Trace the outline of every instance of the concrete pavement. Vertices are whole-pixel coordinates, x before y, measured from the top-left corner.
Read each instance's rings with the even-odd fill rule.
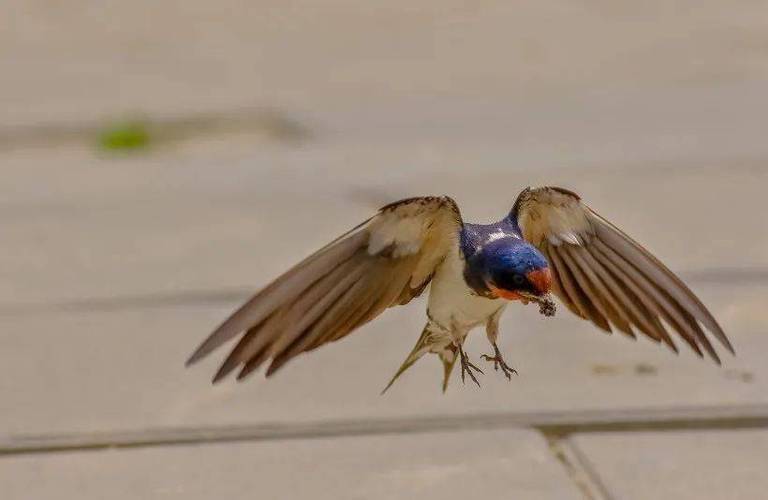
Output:
[[[768,372],[765,367],[768,285],[768,225],[761,206],[767,184],[765,18],[756,3],[724,6],[716,2],[637,7],[555,2],[507,7],[501,4],[371,8],[337,0],[319,8],[262,1],[254,11],[239,3],[125,4],[82,1],[65,11],[42,2],[14,2],[1,22],[0,171],[0,489],[1,498],[441,498],[601,499],[670,498],[761,498],[768,482],[759,472],[768,459],[763,433],[768,419]],[[684,350],[677,356],[648,341],[603,335],[561,309],[555,318],[543,318],[532,308],[513,307],[502,324],[501,347],[521,374],[510,383],[489,370],[480,389],[454,381],[445,396],[439,392],[440,367],[433,359],[418,363],[385,397],[378,394],[424,324],[423,300],[389,312],[355,336],[294,361],[273,380],[208,385],[220,356],[188,370],[182,364],[189,352],[232,308],[276,274],[394,198],[416,194],[451,194],[468,220],[487,220],[506,211],[521,187],[540,183],[568,185],[679,272],[712,310],[737,347],[737,358],[724,353],[721,368]],[[161,124],[191,123],[207,113],[230,118],[232,126],[177,137],[138,154],[116,155],[94,150],[93,124],[127,113],[142,113]],[[267,109],[309,130],[300,142],[287,141],[241,116],[261,117]],[[480,334],[467,347],[476,356],[488,347]]]
[[[509,491],[522,498],[545,498],[575,500],[582,498],[541,437],[532,431],[511,430],[440,433],[436,434],[300,440],[259,443],[238,443],[128,450],[101,453],[85,452],[5,459],[3,465],[3,486],[11,498],[45,498],[51,493],[47,485],[37,480],[41,476],[57,484],[57,498],[108,498],[121,499],[148,498],[266,498],[367,499],[432,498],[461,499],[477,495],[501,499]]]

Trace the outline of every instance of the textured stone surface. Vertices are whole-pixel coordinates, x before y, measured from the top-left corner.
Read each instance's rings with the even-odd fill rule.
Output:
[[[739,500],[757,500],[765,497],[768,481],[764,472],[768,457],[768,430],[735,430],[727,431],[648,432],[586,435],[574,437],[575,445],[588,457],[588,461],[597,471],[602,482],[612,497],[624,500],[643,500],[653,498],[670,498],[712,500],[728,499]]]
[[[209,330],[235,305],[176,305],[96,312],[53,312],[4,316],[0,322],[0,344],[4,345],[0,370],[0,426],[4,433],[36,433],[143,428],[147,427],[238,424],[274,422],[303,422],[341,418],[378,418],[486,412],[707,406],[766,403],[768,374],[763,359],[768,346],[764,309],[767,287],[745,285],[713,288],[698,286],[731,337],[740,355],[723,357],[725,366],[721,368],[684,350],[677,356],[643,338],[633,342],[618,334],[609,337],[561,311],[555,318],[544,318],[533,308],[512,308],[502,322],[501,348],[521,374],[508,383],[500,374],[487,369],[481,390],[472,385],[461,386],[456,374],[445,396],[440,391],[441,370],[436,359],[424,358],[383,397],[378,394],[412,346],[424,322],[423,301],[389,312],[348,339],[296,359],[269,381],[258,374],[242,384],[229,380],[212,387],[209,382],[225,352],[218,352],[209,360],[185,370],[182,361]],[[468,352],[475,358],[489,349],[481,331],[469,339]]]
[[[171,2],[74,0],[65,6],[43,1],[7,0],[0,23],[0,440],[63,433],[356,419],[360,420],[533,411],[618,410],[766,404],[768,221],[762,214],[766,175],[766,19],[760,3],[696,1],[611,5],[605,2],[481,3],[350,2],[202,1]],[[557,183],[571,188],[687,278],[731,335],[739,355],[719,368],[686,352],[677,357],[647,341],[607,337],[561,311],[555,319],[541,318],[533,308],[512,308],[503,323],[501,347],[521,375],[509,383],[489,369],[481,390],[454,382],[445,396],[439,393],[440,367],[432,358],[420,362],[383,398],[378,393],[410,348],[423,324],[423,301],[391,312],[347,340],[297,360],[269,382],[257,376],[246,384],[207,384],[223,352],[190,371],[182,363],[195,344],[251,291],[390,200],[417,193],[454,195],[467,220],[489,220],[505,212],[522,186]],[[580,498],[539,437],[525,430],[303,440],[0,457],[0,497],[7,498],[459,498]],[[573,438],[616,498],[762,498],[761,467],[766,460],[764,432],[583,435]],[[99,122],[128,114],[174,125],[177,139],[160,141],[143,154],[110,155],[94,150]],[[309,135],[290,141],[264,113],[298,123]],[[226,130],[191,130],[200,115],[224,118]],[[467,346],[474,357],[487,350],[486,341],[477,334]]]
[[[213,149],[192,160],[172,153],[107,160],[68,150],[58,157],[46,151],[2,156],[11,184],[1,184],[3,244],[0,248],[0,358],[1,426],[6,433],[39,433],[156,426],[315,420],[338,417],[397,416],[495,411],[556,410],[765,402],[767,374],[760,353],[765,351],[766,250],[768,239],[764,218],[752,217],[768,171],[742,164],[726,175],[712,166],[638,167],[622,171],[580,168],[528,172],[503,170],[497,163],[471,173],[449,164],[436,176],[426,163],[406,175],[384,169],[383,161],[361,170],[352,163],[326,164],[333,176],[307,166],[310,159],[289,151],[265,153],[248,162],[251,152],[227,164],[227,153]],[[605,336],[561,310],[555,318],[543,318],[532,308],[511,307],[502,324],[502,348],[521,375],[509,383],[490,371],[483,379],[483,390],[454,383],[446,396],[438,391],[439,367],[433,358],[421,361],[383,398],[377,394],[413,344],[424,322],[424,301],[391,311],[346,340],[296,360],[270,382],[257,376],[241,386],[230,381],[213,388],[208,383],[223,352],[191,370],[183,370],[183,361],[196,344],[246,296],[305,255],[354,224],[388,199],[415,193],[449,193],[456,196],[468,220],[487,220],[503,212],[522,186],[543,182],[564,184],[580,191],[593,207],[628,230],[677,270],[683,270],[731,336],[740,355],[719,368],[684,351],[677,357],[647,341]],[[476,357],[488,348],[481,333],[470,338],[469,351]],[[275,157],[286,163],[266,166],[266,159]]]
[[[477,497],[493,499],[513,497],[534,500],[575,500],[582,497],[551,455],[544,440],[533,431],[483,431],[349,438],[300,440],[128,450],[5,457],[0,458],[0,480],[5,500],[18,500],[50,498],[95,499],[152,499],[183,498],[187,500],[218,498],[270,498],[274,499],[311,498],[320,500],[353,499],[368,500],[414,498],[436,498],[455,500]]]
[[[351,162],[343,149],[319,150],[316,158],[290,151],[242,152],[233,159],[219,149],[195,158],[172,154],[109,159],[71,152],[0,155],[0,168],[9,182],[0,185],[0,221],[4,236],[0,254],[0,304],[46,303],[87,298],[206,290],[255,289],[306,255],[364,219],[385,202],[412,194],[450,194],[457,199],[467,220],[484,221],[504,215],[523,186],[546,183],[563,185],[578,191],[599,212],[619,224],[677,271],[749,270],[768,267],[768,221],[749,215],[757,212],[768,172],[757,165],[731,162],[728,175],[711,163],[699,165],[618,165],[612,169],[574,165],[569,168],[537,170],[497,148],[495,160],[486,164],[481,160],[459,164],[450,161],[435,168],[423,161],[406,172],[393,167],[407,163],[407,151],[394,158],[380,158],[359,152]]]
[[[649,97],[684,88],[694,92],[714,86],[764,82],[768,75],[764,54],[766,19],[760,3],[738,2],[738,7],[714,1],[656,2],[639,6],[587,2],[576,5],[563,0],[519,5],[496,1],[470,6],[458,0],[413,4],[404,0],[363,4],[349,0],[330,0],[321,5],[305,0],[286,4],[278,0],[263,0],[256,4],[234,0],[214,4],[200,0],[162,4],[145,0],[130,3],[76,0],[63,7],[39,1],[6,0],[6,14],[0,21],[0,74],[5,75],[0,105],[6,123],[75,120],[121,111],[168,112],[241,106],[283,106],[309,113],[343,109],[378,120],[370,111],[389,107],[403,112],[442,99],[456,106],[465,103],[512,103],[516,108],[532,102],[579,101],[591,93],[604,91],[620,108],[622,94],[639,89]],[[743,91],[734,93],[731,104],[759,118],[758,102]],[[623,128],[638,120],[623,119]]]

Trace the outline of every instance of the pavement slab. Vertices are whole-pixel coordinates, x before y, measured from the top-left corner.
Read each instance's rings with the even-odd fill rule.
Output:
[[[703,431],[647,432],[576,435],[571,439],[584,460],[597,476],[613,500],[644,500],[654,498],[672,498],[710,500],[762,500],[768,487],[768,477],[765,473],[765,466],[768,461],[768,430],[711,430]]]
[[[311,498],[320,500],[353,499],[368,500],[414,498],[462,499],[480,497],[489,499],[516,498],[528,500],[576,500],[583,497],[550,452],[545,440],[533,430],[506,430],[292,440],[254,443],[235,443],[97,452],[58,453],[0,457],[0,491],[5,500],[18,500],[52,498],[105,499],[158,499],[183,498],[187,500],[218,498]]]
[[[739,355],[734,358],[723,352],[723,368],[682,349],[678,356],[650,341],[600,333],[587,323],[561,312],[554,318],[544,318],[532,307],[513,307],[502,321],[501,348],[520,374],[510,382],[490,369],[482,379],[482,388],[461,384],[456,373],[446,394],[440,392],[441,371],[437,360],[426,358],[417,364],[384,396],[378,395],[415,340],[424,323],[423,299],[406,308],[394,309],[347,339],[295,360],[270,380],[257,374],[241,384],[230,379],[212,387],[209,381],[226,352],[220,351],[188,370],[182,364],[195,345],[237,304],[232,300],[214,304],[141,306],[97,311],[70,311],[6,314],[0,320],[0,344],[4,346],[0,377],[0,426],[6,438],[23,435],[153,428],[313,422],[346,419],[371,419],[534,411],[629,410],[636,408],[710,407],[766,403],[768,376],[762,354],[768,347],[763,309],[768,287],[754,285],[696,286],[731,337]],[[476,358],[489,348],[483,334],[471,335],[466,349]]]
[[[757,408],[762,422],[768,402],[767,336],[768,226],[762,202],[768,184],[766,10],[759,2],[657,1],[639,5],[556,0],[526,4],[392,1],[376,5],[348,0],[308,1],[135,2],[7,0],[0,28],[0,442],[0,498],[20,498],[463,498],[583,499],[586,484],[596,487],[594,498],[763,498],[766,430],[684,430],[689,415],[717,428]],[[736,346],[737,358],[724,354],[722,368],[684,351],[678,356],[648,341],[604,335],[561,309],[556,319],[543,319],[534,308],[512,307],[502,323],[501,348],[520,375],[509,382],[487,369],[481,390],[457,380],[441,395],[439,362],[425,358],[382,397],[379,392],[409,350],[424,322],[424,299],[390,312],[343,341],[296,360],[273,378],[208,384],[224,351],[187,370],[182,362],[202,338],[247,296],[294,263],[393,199],[422,194],[451,194],[470,222],[499,218],[523,187],[540,183],[568,186],[679,272],[712,310]],[[128,118],[152,123],[151,148],[132,154],[111,154],[95,146],[103,125]],[[534,431],[508,427],[538,413],[553,416],[548,443]],[[28,453],[23,443],[87,443],[65,452]],[[89,442],[108,443],[119,435],[143,447],[85,452]],[[487,351],[484,335],[475,334],[466,346],[473,357]],[[590,415],[599,425],[557,427],[571,416]],[[203,432],[199,444],[169,445],[177,437]],[[303,132],[289,139],[278,131],[280,122]],[[646,427],[631,418],[635,413],[655,420]],[[424,426],[446,424],[440,432],[422,433]],[[212,442],[224,436],[257,441]],[[647,432],[624,432],[637,423]],[[664,420],[678,418],[674,431]]]
[[[214,5],[202,0],[161,4],[147,0],[126,3],[75,0],[64,7],[38,1],[8,0],[0,26],[0,74],[5,75],[0,103],[4,123],[20,125],[81,120],[124,112],[184,113],[189,110],[250,106],[278,106],[315,115],[343,109],[368,112],[393,106],[402,111],[423,100],[450,102],[544,102],[565,95],[583,95],[597,88],[612,92],[642,87],[649,96],[663,95],[667,89],[704,87],[743,82],[764,83],[768,73],[764,53],[766,19],[762,4],[740,1],[737,8],[712,0],[679,2],[673,7],[659,1],[640,7],[589,2],[575,4],[562,0],[520,5],[494,1],[470,6],[460,1],[413,3],[402,0],[363,4],[349,0],[330,0],[320,5],[308,0],[294,2],[225,0]]]
[[[304,150],[277,147],[257,153],[248,149],[225,153],[216,147],[193,159],[176,150],[122,158],[99,157],[81,150],[19,152],[0,155],[0,161],[11,182],[0,186],[2,241],[0,248],[0,335],[3,347],[0,426],[8,435],[158,427],[454,414],[488,411],[570,410],[644,407],[711,406],[765,402],[767,373],[759,353],[764,351],[768,221],[755,215],[768,172],[759,162],[731,162],[732,170],[724,177],[719,165],[666,163],[609,167],[592,164],[536,170],[507,161],[498,149],[494,159],[469,172],[461,162],[438,164],[428,157],[407,171],[387,168],[405,160],[414,149],[369,158],[362,149],[346,151],[317,145]],[[225,383],[211,388],[208,382],[224,352],[189,371],[182,364],[195,345],[242,300],[284,269],[367,216],[382,203],[410,194],[441,193],[455,195],[467,220],[489,220],[503,213],[523,186],[542,183],[561,184],[579,191],[593,207],[627,230],[688,279],[731,336],[740,355],[719,368],[684,351],[678,357],[647,341],[604,336],[562,310],[555,320],[545,320],[532,308],[513,308],[503,321],[502,347],[521,375],[510,384],[489,372],[480,391],[454,383],[445,397],[438,390],[438,367],[429,358],[416,365],[384,398],[377,395],[424,325],[423,300],[391,311],[349,339],[297,360],[269,382],[257,376],[246,384]],[[481,334],[473,336],[468,347],[478,356],[488,348]]]
[[[535,169],[497,149],[494,161],[475,160],[471,172],[461,161],[436,165],[430,160],[415,162],[409,170],[390,168],[407,163],[414,150],[403,149],[398,156],[371,157],[368,152],[316,147],[302,153],[293,150],[243,151],[231,158],[217,149],[199,158],[167,154],[112,159],[71,151],[0,155],[0,166],[9,181],[0,186],[0,224],[3,228],[0,250],[0,306],[51,303],[96,298],[196,291],[256,289],[294,263],[367,217],[379,206],[402,197],[419,194],[450,194],[458,200],[467,221],[496,220],[509,209],[518,192],[527,185],[556,184],[576,190],[595,208],[652,250],[675,271],[753,272],[768,269],[768,219],[748,215],[758,212],[763,188],[768,182],[768,171],[758,162],[725,162],[732,170],[724,177],[720,166],[712,163],[599,166],[591,164]]]

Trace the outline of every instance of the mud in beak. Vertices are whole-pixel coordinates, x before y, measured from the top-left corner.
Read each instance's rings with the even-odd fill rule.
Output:
[[[498,297],[510,300],[518,300],[526,305],[531,302],[538,304],[540,313],[546,316],[554,316],[556,311],[556,306],[549,293],[546,293],[542,295],[533,294],[522,291],[517,291],[515,292],[503,290],[495,287],[491,287],[492,292]]]

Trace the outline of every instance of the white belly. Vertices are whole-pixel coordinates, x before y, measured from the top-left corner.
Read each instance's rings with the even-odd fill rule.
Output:
[[[464,264],[456,250],[447,256],[445,261],[438,268],[431,284],[428,306],[428,311],[431,319],[443,328],[461,331],[462,336],[474,327],[486,324],[489,318],[507,304],[505,300],[499,299],[491,299],[474,295],[464,280],[463,275]]]

